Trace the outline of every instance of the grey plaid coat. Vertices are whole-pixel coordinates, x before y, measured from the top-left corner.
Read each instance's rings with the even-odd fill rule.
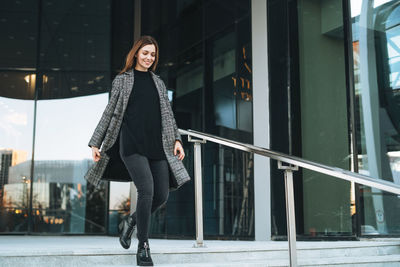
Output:
[[[88,144],[89,148],[93,146],[98,148],[102,145],[100,152],[100,160],[94,163],[85,174],[84,178],[98,188],[103,180],[120,181],[132,181],[126,168],[119,155],[119,134],[124,115],[132,89],[134,82],[134,73],[132,69],[116,76],[112,83],[111,96],[99,122]],[[162,126],[162,142],[166,158],[169,164],[170,178],[170,191],[177,189],[186,182],[191,180],[181,160],[173,154],[175,139],[182,142],[168,98],[166,87],[164,83],[159,76],[150,71],[159,94]]]

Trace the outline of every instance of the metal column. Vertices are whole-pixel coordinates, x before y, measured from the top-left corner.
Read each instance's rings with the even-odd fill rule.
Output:
[[[289,258],[291,267],[297,267],[297,259],[296,238],[296,230],[295,211],[294,196],[293,175],[293,171],[298,171],[298,166],[285,166],[278,160],[278,169],[284,170],[285,188],[286,209],[287,225],[287,231],[289,247]]]
[[[202,172],[201,149],[201,144],[207,142],[204,140],[196,139],[192,139],[191,136],[188,136],[188,141],[193,142],[194,148],[194,171],[195,193],[195,213],[196,219],[195,217],[196,223],[196,244],[194,244],[194,247],[205,247],[203,240],[203,209],[202,186]]]

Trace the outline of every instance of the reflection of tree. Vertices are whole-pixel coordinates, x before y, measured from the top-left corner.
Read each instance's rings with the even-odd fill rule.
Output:
[[[117,207],[117,209],[123,211],[124,215],[125,215],[129,214],[130,210],[130,197],[125,197],[127,198],[123,198],[120,202],[120,203]]]
[[[1,185],[0,183],[0,207],[1,209],[4,205],[4,185]]]
[[[106,209],[105,200],[106,192],[105,187],[97,190],[90,186],[75,186],[74,184],[62,183],[41,183],[42,186],[34,187],[32,198],[33,211],[32,212],[32,222],[33,232],[59,232],[94,233],[105,233],[105,228]],[[4,197],[0,204],[0,232],[23,232],[28,230],[28,221],[30,193],[30,181],[12,185],[12,188],[4,190]],[[120,205],[121,208],[129,211],[130,206],[129,199],[124,199]],[[7,197],[7,191],[11,192]]]
[[[28,209],[29,207],[30,200],[29,195],[30,197],[30,193],[29,180],[27,183],[23,182],[22,186],[18,187],[18,193],[14,195],[18,196],[17,200],[11,196],[7,196],[7,192],[4,188],[0,190],[3,190],[4,196],[2,200],[0,202],[0,208],[24,209]],[[39,193],[35,193],[37,194],[33,194],[32,199],[33,203],[37,203],[39,198]]]
[[[2,209],[5,205],[4,201],[5,203],[4,192],[4,188],[2,188],[4,187],[0,188],[0,197],[1,195],[0,204],[0,209]]]
[[[85,233],[100,233],[105,232],[105,220],[106,208],[105,201],[106,203],[105,192],[105,184],[104,182],[98,190],[92,184],[88,183],[86,192],[87,192],[86,210],[85,215],[86,213],[85,228]],[[95,222],[96,224],[91,223]]]
[[[24,180],[23,184],[18,184],[19,193],[16,195],[20,197],[17,199],[13,199],[12,196],[7,196],[7,191],[3,189],[4,196],[0,203],[0,232],[20,232],[27,231],[28,225],[29,204],[30,186],[29,188],[30,182],[29,180]],[[38,194],[34,194],[32,197],[33,202],[38,200]]]

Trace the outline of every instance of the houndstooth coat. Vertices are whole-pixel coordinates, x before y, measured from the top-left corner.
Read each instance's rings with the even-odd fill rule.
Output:
[[[134,73],[132,69],[116,76],[112,83],[111,96],[99,122],[88,144],[89,147],[99,147],[102,145],[100,152],[100,160],[94,163],[85,174],[84,178],[98,188],[103,180],[117,181],[132,181],[126,168],[119,155],[119,135],[124,115],[132,89],[134,82]],[[150,71],[159,94],[162,126],[162,143],[166,158],[168,162],[170,174],[170,191],[177,189],[186,182],[191,180],[181,160],[179,160],[177,155],[174,155],[174,149],[175,139],[182,142],[168,98],[166,87],[164,83],[159,76]]]

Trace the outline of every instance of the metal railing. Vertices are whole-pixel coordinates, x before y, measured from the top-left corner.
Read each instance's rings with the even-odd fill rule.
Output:
[[[287,226],[289,249],[289,259],[291,267],[297,266],[296,236],[295,219],[294,191],[293,186],[293,173],[300,167],[341,179],[372,187],[396,194],[400,195],[400,186],[394,183],[353,172],[339,168],[325,165],[282,153],[277,152],[264,148],[223,138],[213,135],[192,130],[185,130],[179,129],[180,133],[184,135],[188,135],[188,141],[194,143],[194,172],[195,194],[196,235],[196,242],[195,247],[203,247],[203,223],[202,192],[201,145],[207,141],[223,145],[244,151],[271,158],[278,161],[278,169],[284,170]]]

